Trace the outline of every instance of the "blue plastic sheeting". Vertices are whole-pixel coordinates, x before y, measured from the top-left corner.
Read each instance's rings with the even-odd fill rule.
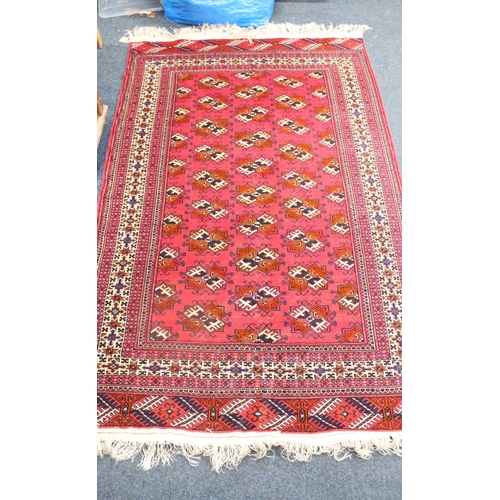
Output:
[[[264,25],[268,23],[273,13],[274,7],[274,0],[163,0],[163,4],[165,17],[168,21],[184,24],[200,25],[205,24],[234,24],[241,27],[255,27]]]

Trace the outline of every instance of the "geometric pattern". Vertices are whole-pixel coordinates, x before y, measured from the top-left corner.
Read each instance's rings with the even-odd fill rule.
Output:
[[[98,370],[98,424],[100,428],[175,429],[210,433],[240,431],[279,431],[285,433],[400,430],[402,426],[402,295],[401,180],[390,134],[363,39],[317,38],[189,40],[132,43],[113,126],[99,203],[98,236],[98,301],[97,348]]]

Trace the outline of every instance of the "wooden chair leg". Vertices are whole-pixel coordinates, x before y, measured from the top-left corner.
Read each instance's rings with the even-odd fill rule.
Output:
[[[102,48],[103,44],[99,28],[97,28],[97,47],[98,49]]]
[[[103,105],[99,92],[97,90],[97,145],[98,145],[101,137],[107,116],[108,110],[108,106]]]
[[[103,113],[103,104],[98,90],[97,93],[97,117],[101,116]]]

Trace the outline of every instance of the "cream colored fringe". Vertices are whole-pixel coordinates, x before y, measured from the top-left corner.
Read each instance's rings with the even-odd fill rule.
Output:
[[[368,459],[373,452],[402,456],[402,433],[377,432],[373,433],[364,432],[358,433],[343,432],[338,434],[324,433],[312,435],[285,435],[275,432],[264,434],[255,433],[243,434],[239,433],[212,435],[172,431],[167,431],[163,433],[135,430],[125,433],[121,431],[106,430],[98,434],[97,452],[99,456],[109,455],[117,461],[132,460],[137,456],[141,456],[139,467],[147,471],[160,463],[169,464],[179,455],[185,457],[191,465],[197,465],[201,455],[209,457],[214,471],[219,472],[224,468],[236,469],[242,460],[248,456],[253,459],[257,459],[274,456],[273,447],[280,447],[282,457],[290,461],[308,462],[314,455],[327,454],[339,462],[351,456],[353,452],[363,459]]]
[[[265,38],[282,37],[286,38],[307,37],[321,38],[326,37],[351,38],[361,38],[366,30],[371,29],[366,25],[358,25],[342,24],[335,27],[312,23],[297,25],[290,23],[269,23],[264,26],[253,28],[227,24],[223,25],[217,25],[205,24],[201,26],[196,26],[180,28],[152,27],[137,27],[132,30],[127,30],[126,35],[119,40],[125,43],[144,41],[169,41],[179,39],[202,39],[217,38],[222,39],[249,38]]]

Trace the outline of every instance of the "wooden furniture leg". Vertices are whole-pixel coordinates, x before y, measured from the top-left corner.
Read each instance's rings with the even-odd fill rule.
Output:
[[[108,112],[108,106],[103,104],[98,90],[97,92],[97,146],[98,146],[103,130],[107,116]],[[102,40],[99,28],[97,28],[97,47],[98,49],[102,48]]]
[[[102,48],[103,43],[102,40],[99,28],[97,28],[97,47],[98,49]]]
[[[103,105],[99,92],[97,90],[97,145],[98,145],[101,137],[105,122],[107,117],[108,109],[108,105]]]

